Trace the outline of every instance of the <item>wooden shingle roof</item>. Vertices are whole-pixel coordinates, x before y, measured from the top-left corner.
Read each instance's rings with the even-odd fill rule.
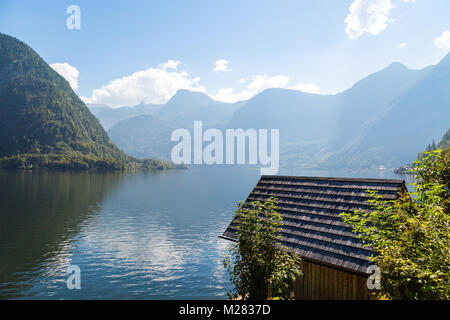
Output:
[[[367,190],[375,190],[387,200],[397,199],[399,191],[406,189],[404,180],[339,178],[276,176],[262,176],[258,183],[248,197],[246,202],[259,201],[263,202],[270,197],[278,198],[278,211],[283,218],[282,235],[282,243],[290,249],[300,254],[303,259],[312,261],[333,267],[367,275],[367,269],[370,264],[369,257],[374,253],[371,249],[363,246],[362,242],[347,224],[343,223],[342,219],[339,215],[343,212],[351,212],[357,210],[370,210],[368,202],[369,196]],[[235,222],[232,222],[221,237],[231,240],[236,240]]]

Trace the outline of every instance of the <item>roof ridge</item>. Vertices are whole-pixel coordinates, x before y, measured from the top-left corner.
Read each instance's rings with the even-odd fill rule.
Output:
[[[316,188],[337,189],[361,190],[365,191],[370,190],[378,190],[374,189],[377,183],[371,182],[363,182],[367,184],[352,185],[348,185],[336,184],[340,181],[311,180],[304,180],[290,181],[285,179],[283,180],[260,180],[257,185],[272,185],[302,187]],[[394,192],[399,190],[398,184],[389,183],[389,186],[383,186],[383,190],[382,188],[381,191],[388,192]],[[366,185],[370,183],[375,185],[375,186]],[[344,181],[349,183],[350,181]],[[324,182],[330,182],[326,184]]]
[[[370,193],[366,192],[362,192],[358,194],[357,193],[345,192],[338,193],[337,191],[333,191],[329,192],[320,190],[316,188],[310,187],[309,189],[303,188],[297,188],[275,187],[268,187],[257,185],[253,190],[267,190],[274,191],[287,192],[307,194],[318,194],[323,195],[338,196],[355,197],[362,198],[371,199]],[[387,194],[383,194],[384,198],[388,198],[397,199],[396,195]],[[385,190],[374,190],[378,192],[381,191],[387,191]],[[340,189],[338,188],[330,188],[333,189]],[[389,192],[393,192],[390,189]]]
[[[337,177],[328,177],[306,176],[292,176],[284,175],[286,176],[280,175],[261,175],[260,181],[263,179],[283,179],[302,180],[333,181],[342,182],[346,181],[357,182],[376,182],[383,183],[404,184],[406,180],[394,179],[369,178],[359,178]]]

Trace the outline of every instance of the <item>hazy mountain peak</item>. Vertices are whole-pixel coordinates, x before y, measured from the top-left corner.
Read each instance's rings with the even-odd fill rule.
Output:
[[[214,100],[204,93],[195,91],[190,91],[186,89],[179,89],[176,93],[167,103],[167,105],[175,104],[179,104],[180,103],[184,104],[188,103],[189,104],[204,105],[214,103]]]
[[[372,91],[376,88],[384,88],[389,90],[389,88],[396,87],[398,83],[408,86],[415,77],[413,75],[420,73],[420,70],[414,70],[410,69],[401,63],[399,62],[394,62],[389,65],[383,69],[377,72],[371,74],[356,82],[350,90],[355,89]],[[387,85],[387,83],[391,83],[391,85]]]
[[[399,62],[392,62],[389,66],[385,68],[385,70],[388,69],[410,69],[407,67],[403,64]]]
[[[180,114],[197,108],[202,106],[215,104],[217,103],[206,94],[201,92],[191,91],[184,89],[179,89],[176,93],[166,104],[161,110],[160,114],[165,116],[169,115]]]

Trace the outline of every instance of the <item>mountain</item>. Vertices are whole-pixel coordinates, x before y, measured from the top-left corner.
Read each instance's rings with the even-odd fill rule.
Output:
[[[447,55],[441,62],[434,66],[429,67],[419,71],[413,81],[404,91],[397,95],[385,106],[383,111],[360,139],[344,152],[337,155],[339,162],[355,166],[361,164],[368,165],[368,158],[372,165],[383,165],[392,167],[411,162],[417,156],[417,152],[429,143],[430,139],[441,137],[450,126],[450,55]]]
[[[359,140],[367,131],[388,109],[390,103],[412,85],[426,73],[429,69],[419,70],[412,70],[399,63],[393,63],[386,68],[380,71],[370,75],[359,81],[351,88],[338,95],[336,108],[339,110],[336,125],[337,131],[330,145],[335,150],[353,144]]]
[[[177,129],[184,128],[193,133],[193,124],[195,120],[202,121],[205,129],[210,127],[222,129],[230,120],[235,110],[242,106],[242,102],[232,103],[222,103],[213,100],[205,94],[198,92],[192,92],[185,90],[179,90],[159,111],[151,115],[143,115],[131,118],[117,123],[108,130],[108,133],[114,143],[115,143],[128,153],[137,157],[154,157],[169,160],[171,151],[174,144],[170,139],[172,132]]]
[[[170,138],[171,133],[174,129],[170,122],[160,121],[151,115],[143,115],[122,121],[113,126],[108,132],[109,135],[113,141],[129,154],[140,158],[151,157],[169,160],[171,147]]]
[[[297,90],[275,89],[268,89],[250,99],[243,108],[236,111],[229,127],[256,128],[280,128],[280,138],[283,142],[302,141],[321,141],[329,139],[333,142],[328,144],[333,150],[337,150],[362,135],[364,131],[382,112],[388,103],[402,92],[418,79],[423,72],[409,69],[398,63],[394,63],[385,69],[369,76],[356,83],[353,87],[337,95],[322,95],[303,93]]]
[[[107,130],[119,122],[125,120],[138,116],[143,115],[149,115],[154,114],[160,110],[163,105],[157,104],[146,104],[142,102],[138,105],[134,106],[123,106],[118,108],[114,108],[104,105],[97,105],[93,104],[87,105],[93,115],[98,119],[105,130]]]
[[[285,165],[309,168],[314,167],[332,168],[341,167],[354,168],[386,166],[393,167],[403,163],[407,159],[411,160],[424,143],[432,137],[440,136],[450,124],[448,95],[449,91],[447,58],[437,65],[420,70],[412,70],[399,63],[393,63],[384,69],[366,77],[344,92],[334,95],[325,95],[307,94],[297,91],[281,89],[269,89],[255,96],[234,114],[229,128],[280,128],[280,163]]]
[[[297,90],[279,89],[267,89],[248,100],[243,107],[237,110],[233,115],[232,119],[228,126],[232,128],[244,128],[242,129],[255,128],[280,129],[280,141],[286,142],[301,141],[319,141],[330,138],[335,131],[334,122],[336,115],[336,110],[333,106],[334,97],[330,95],[321,95],[304,93]]]
[[[113,144],[98,121],[70,87],[69,83],[49,66],[37,53],[24,43],[10,36],[0,33],[0,154],[1,158],[0,166],[4,168],[43,167],[82,168],[96,167],[107,168],[121,168],[133,162],[142,164],[143,160],[136,160],[128,156]],[[150,166],[154,164],[158,166],[162,164],[148,160],[145,165]]]
[[[176,93],[166,104],[161,110],[160,115],[165,116],[170,116],[182,114],[193,110],[199,107],[209,105],[213,105],[217,103],[204,93],[200,92],[194,92],[183,89],[179,89]]]
[[[199,92],[180,91],[155,113],[127,119],[117,123],[107,131],[111,138],[118,146],[135,156],[156,156],[169,160],[171,148],[176,144],[170,141],[171,132],[179,127],[193,131],[193,120],[202,120],[205,128],[211,127],[223,130],[227,128],[280,129],[280,165],[286,167],[311,168],[376,168],[380,166],[395,167],[414,160],[418,151],[423,149],[433,138],[438,139],[450,126],[450,54],[439,63],[420,70],[412,70],[399,63],[393,63],[382,70],[366,77],[347,90],[335,95],[320,95],[285,89],[267,89],[248,100],[233,104],[220,103]]]

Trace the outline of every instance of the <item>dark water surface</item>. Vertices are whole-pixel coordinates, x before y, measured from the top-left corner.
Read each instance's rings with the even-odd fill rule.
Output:
[[[228,243],[218,238],[231,220],[236,202],[245,198],[259,179],[259,170],[230,168],[187,169],[152,173],[106,173],[30,171],[0,171],[0,299],[20,298],[59,299],[224,299],[231,286],[222,264],[222,255]],[[353,172],[331,171],[279,172],[292,175],[393,178],[405,178],[386,171],[365,171]],[[68,265],[78,265],[81,271],[81,290],[69,290],[66,285]]]

